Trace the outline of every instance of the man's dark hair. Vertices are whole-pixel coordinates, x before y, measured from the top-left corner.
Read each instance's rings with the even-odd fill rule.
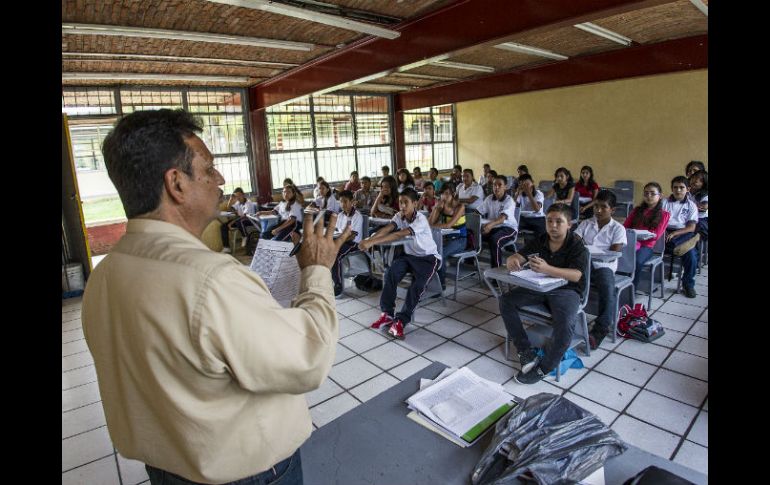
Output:
[[[463,172],[464,174],[465,172],[469,173],[472,178],[474,177],[474,174],[472,169],[468,168],[464,169]]]
[[[529,180],[534,182],[532,177],[531,174],[527,173],[521,174],[518,178],[519,183]]]
[[[612,191],[604,189],[600,189],[595,198],[596,201],[601,201],[606,202],[611,209],[616,207],[617,201],[617,197]]]
[[[414,202],[418,201],[419,200],[419,196],[416,190],[410,187],[407,187],[398,194],[399,197],[403,196],[407,197],[413,201]]]
[[[103,142],[102,151],[109,177],[117,190],[128,219],[155,211],[159,206],[164,185],[164,175],[169,169],[177,168],[192,178],[193,174],[192,161],[195,153],[185,142],[185,138],[191,137],[202,130],[202,122],[184,110],[173,110],[163,109],[155,111],[139,111],[126,116],[119,120]]]
[[[671,187],[673,188],[674,183],[681,183],[685,185],[685,187],[689,188],[690,184],[689,185],[689,180],[687,177],[683,176],[680,175],[673,178],[671,182]]]
[[[390,171],[390,167],[386,165],[385,165],[381,167],[381,171],[388,171],[388,172]]]
[[[506,176],[501,174],[494,176],[494,180],[498,180],[502,181],[505,186],[507,187],[508,184],[508,180]]]
[[[439,193],[442,194],[446,191],[449,191],[454,195],[456,191],[456,184],[450,181],[446,181],[448,182],[445,182],[441,185]]]
[[[353,200],[354,196],[353,197],[353,192],[349,190],[344,190],[339,193],[339,198],[346,198],[350,200]]]
[[[494,177],[495,177],[499,174],[494,170],[491,170],[487,173],[490,174]]]
[[[686,173],[694,166],[698,168],[698,170],[706,170],[704,163],[701,161],[695,160],[691,160],[686,166],[685,173]]]
[[[455,164],[457,165],[454,165],[453,169],[456,169],[460,171],[461,173],[463,169],[461,165],[459,164]]]
[[[233,193],[244,193],[243,189],[240,187],[238,187],[234,189]]]
[[[529,172],[527,165],[521,164],[517,169],[517,170],[522,171],[526,173],[530,173]]]
[[[571,206],[567,204],[563,203],[555,203],[550,205],[546,213],[547,214],[553,212],[559,212],[563,214],[568,222],[572,220],[573,216],[573,212]]]
[[[366,176],[361,177],[361,182],[367,181],[371,182],[371,181],[370,177]]]

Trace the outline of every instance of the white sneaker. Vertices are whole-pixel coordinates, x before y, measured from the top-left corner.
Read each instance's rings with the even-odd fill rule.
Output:
[[[226,247],[222,249],[221,253],[229,254],[233,252],[232,251],[229,247]]]

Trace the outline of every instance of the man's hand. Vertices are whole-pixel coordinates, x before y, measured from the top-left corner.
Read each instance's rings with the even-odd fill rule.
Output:
[[[317,223],[313,225],[313,216],[310,214],[305,214],[303,225],[303,236],[302,245],[297,255],[297,261],[300,269],[313,265],[323,265],[331,270],[341,246],[347,240],[351,233],[351,226],[347,225],[341,236],[335,241],[333,235],[338,215],[335,212],[330,215],[327,231],[324,227],[323,217],[319,217]]]

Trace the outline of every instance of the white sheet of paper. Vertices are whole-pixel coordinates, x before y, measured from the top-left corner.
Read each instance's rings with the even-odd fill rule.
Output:
[[[295,256],[288,256],[295,245],[291,242],[285,242],[260,239],[249,269],[259,275],[267,285],[273,297],[284,307],[289,307],[292,300],[298,295],[300,270]]]

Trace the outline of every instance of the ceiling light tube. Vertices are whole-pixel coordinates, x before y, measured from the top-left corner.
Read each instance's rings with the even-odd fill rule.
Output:
[[[496,71],[493,67],[471,64],[446,61],[435,61],[430,64],[439,66],[451,68],[468,70],[489,73]]]
[[[162,80],[212,82],[229,82],[244,83],[249,81],[249,77],[225,76],[207,76],[201,75],[167,74],[121,73],[71,72],[62,72],[62,80]]]
[[[609,40],[627,46],[631,44],[632,40],[620,34],[592,23],[586,22],[587,23],[576,24],[574,27],[589,33]]]
[[[223,64],[233,64],[249,66],[275,68],[288,68],[297,67],[299,64],[258,61],[254,61],[235,59],[226,59],[191,57],[182,57],[158,55],[129,54],[119,53],[96,53],[74,52],[63,52],[62,57],[74,57],[95,58],[109,60],[125,60],[125,58],[129,58],[133,60],[160,61],[179,62],[193,62]],[[83,60],[91,60],[89,59],[80,59]]]
[[[309,51],[315,48],[314,44],[258,38],[222,34],[145,28],[90,24],[64,23],[62,27],[62,34],[122,36],[129,37],[157,38],[242,45],[291,50]]]
[[[512,42],[508,42],[494,46],[496,48],[537,56],[549,58],[557,60],[566,60],[568,57],[551,51]]]
[[[379,37],[390,39],[394,39],[400,37],[400,32],[380,27],[367,23],[353,20],[341,17],[283,4],[274,3],[268,0],[207,0],[211,2],[265,11],[272,13],[301,19],[362,33],[370,34]]]

